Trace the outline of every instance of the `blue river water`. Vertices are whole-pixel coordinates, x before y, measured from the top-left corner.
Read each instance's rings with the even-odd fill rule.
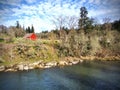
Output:
[[[97,61],[87,62],[89,61],[81,63],[80,63],[76,65],[60,67],[54,67],[47,69],[38,69],[26,71],[10,72],[0,72],[0,90],[120,90],[120,61]]]

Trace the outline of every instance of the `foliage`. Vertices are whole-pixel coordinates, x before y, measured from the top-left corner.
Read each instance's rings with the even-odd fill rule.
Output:
[[[88,17],[87,16],[88,12],[86,8],[87,7],[81,7],[80,10],[80,14],[79,25],[79,29],[85,29],[83,28],[87,25],[86,24]]]
[[[112,29],[114,29],[120,32],[120,18],[119,20],[115,20],[112,24]]]
[[[25,34],[25,32],[22,28],[10,27],[8,31],[8,35],[10,35],[12,37],[17,37],[15,38],[19,37],[23,37]]]
[[[16,21],[16,28],[21,28],[20,23],[19,25],[19,21]]]
[[[32,24],[31,28],[29,25],[27,29],[26,27],[26,33],[34,33],[35,29],[34,31],[34,26]]]
[[[34,29],[33,24],[31,28],[31,33],[34,33]]]

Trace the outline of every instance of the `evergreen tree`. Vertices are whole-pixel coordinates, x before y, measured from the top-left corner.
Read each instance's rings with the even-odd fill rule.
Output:
[[[34,33],[34,28],[32,24],[31,33]]]
[[[113,29],[114,29],[120,32],[120,18],[119,20],[115,20],[112,24]]]
[[[20,28],[20,26],[19,21],[16,21],[16,28]]]
[[[28,28],[26,28],[26,33],[29,33]]]
[[[28,33],[31,33],[31,30],[29,26],[28,27]]]
[[[88,20],[86,20],[86,24],[84,28],[85,33],[89,33],[93,30],[94,26],[93,28],[94,18],[88,18]]]
[[[79,25],[79,29],[84,29],[84,28],[86,25],[86,23],[88,19],[87,15],[88,13],[87,9],[85,7],[81,7],[80,10],[80,17],[78,25]]]

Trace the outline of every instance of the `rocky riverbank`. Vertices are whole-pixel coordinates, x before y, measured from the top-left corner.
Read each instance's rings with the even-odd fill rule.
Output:
[[[53,44],[47,43],[43,43],[33,42],[35,43],[31,43],[13,44],[0,44],[1,49],[0,50],[0,71],[6,71],[4,72],[11,71],[20,71],[33,69],[38,68],[48,68],[57,66],[61,66],[77,64],[77,63],[82,62],[85,60],[91,61],[92,60],[100,60],[104,61],[113,60],[120,60],[120,56],[118,51],[117,54],[113,52],[109,53],[108,51],[105,51],[105,53],[101,52],[101,51],[97,53],[97,51],[95,55],[87,54],[89,55],[82,55],[82,53],[80,57],[77,53],[77,57],[74,50],[74,52],[68,50],[71,50],[68,48],[63,47],[57,42]]]
[[[3,65],[0,66],[0,71],[8,72],[9,71],[15,72],[16,71],[21,71],[35,69],[42,69],[49,68],[57,66],[61,66],[72,65],[76,64],[81,63],[84,61],[91,61],[95,60],[108,61],[116,61],[120,60],[120,57],[112,57],[114,56],[108,57],[103,57],[105,58],[99,57],[88,56],[79,58],[73,57],[68,57],[62,58],[58,61],[53,61],[45,62],[44,60],[40,60],[33,63],[28,63],[22,62],[15,64],[7,66]]]
[[[32,63],[27,63],[21,62],[21,63],[8,66],[3,66],[5,65],[0,66],[0,71],[8,72],[9,71],[15,72],[16,71],[30,70],[33,69],[41,69],[53,67],[58,66],[73,65],[74,64],[81,63],[84,61],[78,58],[73,58],[75,59],[71,58],[67,59],[69,58],[65,59],[67,60],[53,61],[49,62],[45,62],[42,60]]]

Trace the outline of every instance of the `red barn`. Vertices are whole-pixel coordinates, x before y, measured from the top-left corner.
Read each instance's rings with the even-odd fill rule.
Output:
[[[37,38],[36,34],[34,33],[31,33],[27,34],[23,37],[26,38],[33,40],[36,40]]]

